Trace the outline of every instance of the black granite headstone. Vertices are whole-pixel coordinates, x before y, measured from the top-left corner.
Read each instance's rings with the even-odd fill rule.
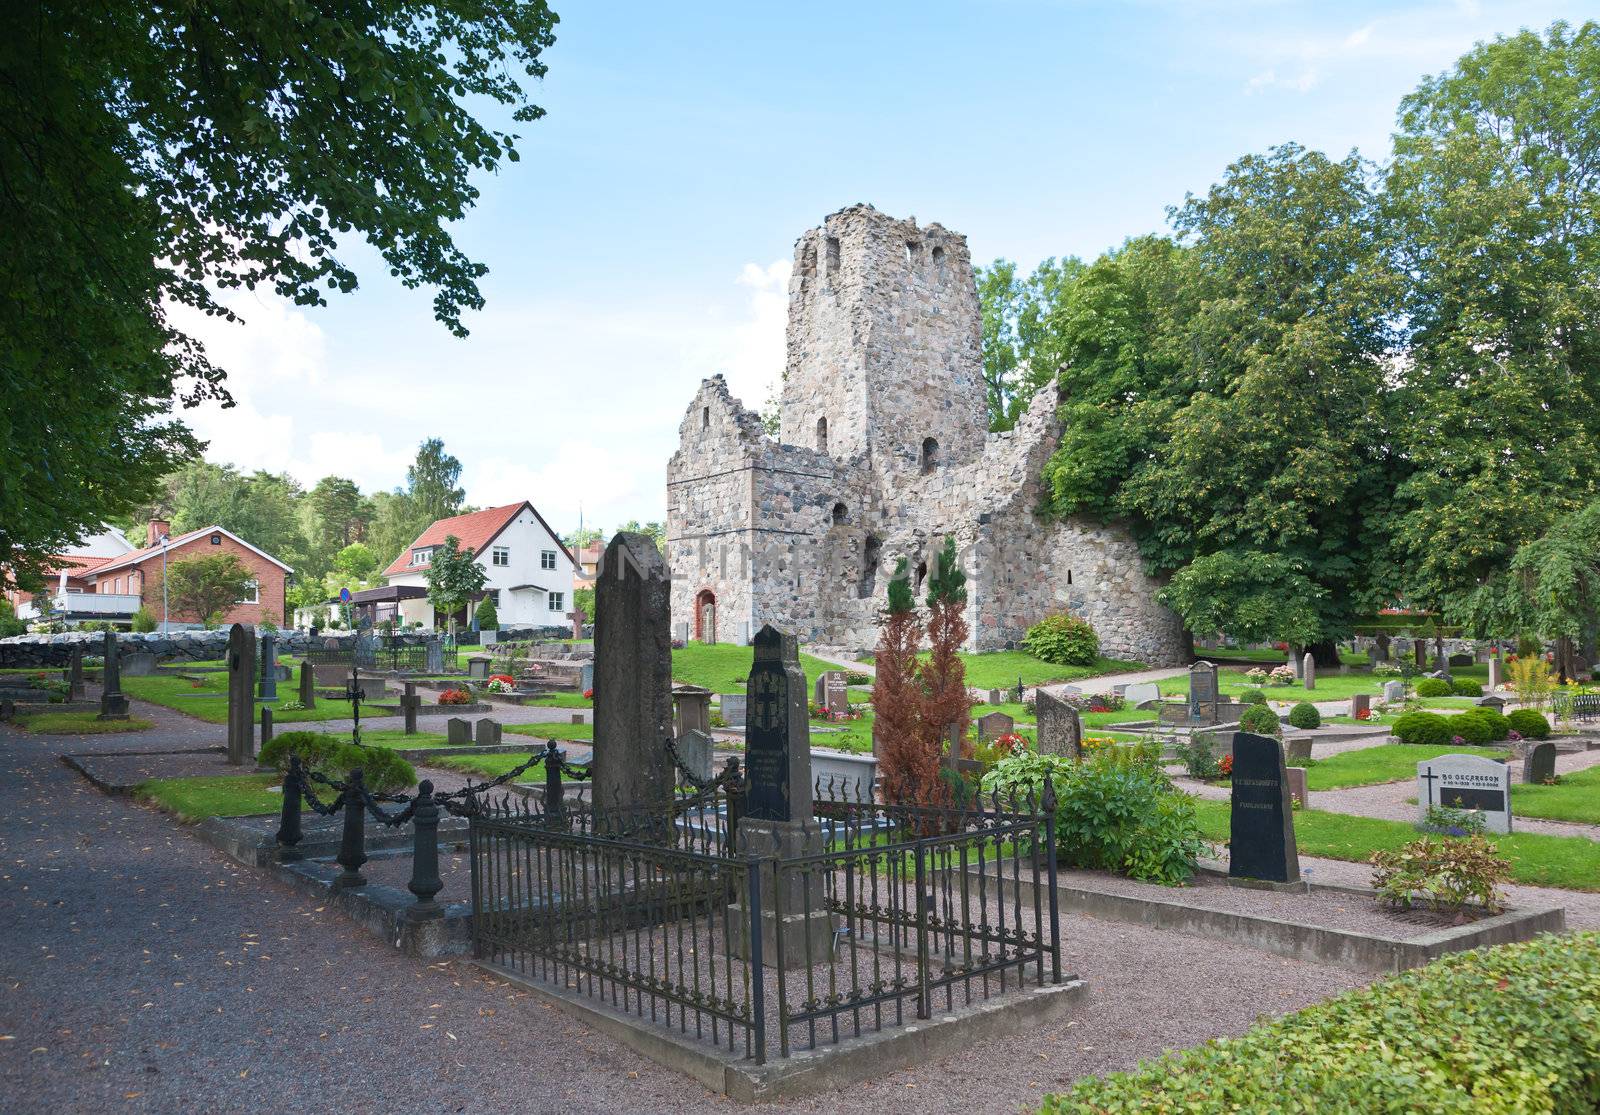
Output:
[[[1546,741],[1535,744],[1524,756],[1523,779],[1524,784],[1542,785],[1553,780],[1555,776],[1556,747],[1554,743]]]
[[[1281,743],[1273,738],[1239,731],[1233,735],[1233,758],[1231,806],[1230,877],[1281,882],[1295,882],[1300,879],[1291,800]]]
[[[798,649],[793,637],[765,624],[755,637],[753,662],[747,685],[746,754],[747,788],[745,816],[758,821],[809,821],[811,809],[809,789],[809,728],[805,678],[798,661]],[[798,733],[801,741],[797,748],[792,741]]]

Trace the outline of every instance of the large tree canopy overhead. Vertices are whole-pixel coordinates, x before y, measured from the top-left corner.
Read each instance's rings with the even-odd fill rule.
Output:
[[[170,317],[174,306],[231,318],[212,291],[264,286],[301,305],[320,304],[328,290],[354,290],[357,276],[339,254],[341,237],[363,236],[405,286],[435,288],[434,313],[451,331],[464,335],[462,314],[483,304],[476,282],[486,270],[459,251],[447,229],[477,198],[470,176],[517,158],[514,135],[477,120],[467,106],[500,104],[520,123],[541,116],[523,85],[541,74],[556,18],[542,0],[286,0],[277,4],[164,5],[96,0],[16,0],[0,7],[0,376],[0,441],[8,450],[0,486],[0,576],[31,578],[45,557],[149,494],[156,479],[200,447],[170,412],[173,400],[226,399],[223,373]]]

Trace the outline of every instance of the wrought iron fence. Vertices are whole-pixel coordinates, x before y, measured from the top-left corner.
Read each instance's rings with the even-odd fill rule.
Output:
[[[364,669],[415,673],[436,672],[451,672],[456,669],[458,644],[454,637],[446,636],[420,642],[414,637],[399,635],[382,635],[369,631],[360,631],[354,637],[327,641],[322,645],[311,644],[306,650],[305,657],[313,666],[334,665]],[[434,647],[438,648],[436,662],[429,660]]]
[[[473,946],[478,960],[757,1060],[839,1042],[1061,978],[1053,857],[1034,853],[1053,846],[1054,802],[981,800],[964,809],[887,806],[819,786],[813,835],[794,848],[794,834],[756,825],[734,839],[741,796],[734,767],[732,780],[681,794],[667,810],[551,809],[525,802],[472,815],[469,836],[474,905]]]

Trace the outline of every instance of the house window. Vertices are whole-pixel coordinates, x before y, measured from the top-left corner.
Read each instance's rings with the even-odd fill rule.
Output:
[[[548,610],[554,612],[565,612],[564,601],[565,594],[561,592],[550,592],[548,595]]]
[[[421,565],[429,563],[433,551],[431,547],[426,548],[419,548],[412,551],[410,559],[410,565],[415,566]]]
[[[235,603],[242,604],[254,604],[259,603],[259,583],[253,580],[248,583],[247,594]]]
[[[509,547],[505,546],[495,546],[492,550],[492,564],[496,566],[509,566]]]
[[[546,550],[541,551],[540,564],[541,569],[549,570],[553,570],[557,568],[556,557],[556,551]]]
[[[500,593],[498,589],[490,590],[484,595],[497,610],[500,604]]]

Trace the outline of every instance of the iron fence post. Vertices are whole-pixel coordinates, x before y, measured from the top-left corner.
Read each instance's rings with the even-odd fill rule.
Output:
[[[303,835],[301,820],[303,776],[299,757],[292,754],[282,787],[283,798],[280,815],[280,827],[276,833],[279,861],[293,861],[302,858],[297,846],[301,842]]]
[[[544,759],[545,777],[545,814],[552,822],[559,824],[564,812],[563,787],[560,768],[561,764],[561,756],[554,740],[548,740]]]
[[[334,881],[334,886],[341,889],[365,886],[366,881],[359,868],[368,860],[364,846],[364,827],[365,809],[363,772],[358,768],[349,772],[342,798],[344,810],[342,840],[336,860],[344,870]]]
[[[1058,802],[1051,777],[1047,772],[1041,802],[1043,813],[1045,836],[1045,857],[1049,905],[1051,964],[1052,983],[1060,984],[1061,979],[1057,882],[1055,815]]]
[[[440,810],[433,797],[433,784],[429,779],[420,782],[413,810],[414,846],[412,875],[407,888],[416,896],[417,902],[406,911],[407,919],[417,921],[443,917],[443,909],[435,900],[443,885],[439,874],[438,833]]]
[[[755,1059],[758,1066],[766,1062],[764,963],[760,924],[761,900],[760,859],[754,855],[747,859],[748,924],[747,929],[749,943],[750,1001]]]
[[[744,790],[739,758],[730,756],[726,761],[724,789],[727,805],[727,816],[723,836],[723,848],[725,852],[731,852],[735,845],[738,823],[741,815]]]
[[[917,973],[918,984],[917,1015],[919,1019],[931,1018],[931,998],[929,980],[928,902],[925,897],[927,880],[926,849],[920,840],[914,849],[915,875]]]

